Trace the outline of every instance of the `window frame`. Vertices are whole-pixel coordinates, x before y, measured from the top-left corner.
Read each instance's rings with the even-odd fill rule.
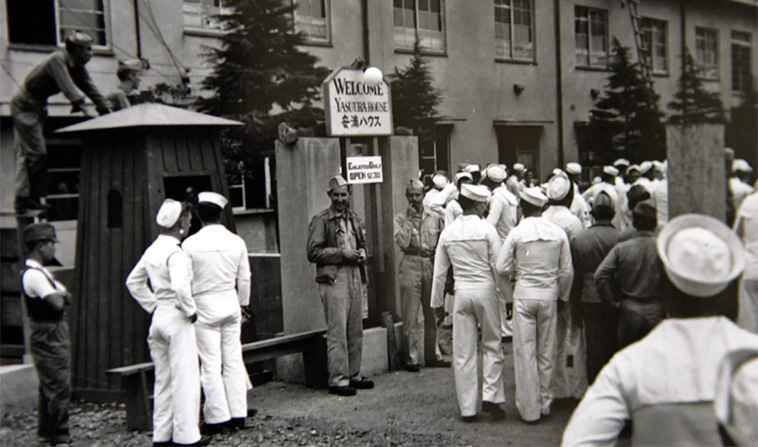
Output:
[[[642,17],[640,24],[640,30],[642,33],[642,39],[646,39],[649,46],[648,52],[650,71],[652,75],[659,76],[668,76],[670,73],[670,67],[668,29],[668,21],[649,17]],[[659,69],[656,65],[656,54],[655,50],[656,46],[656,31],[655,24],[663,25],[664,50],[665,64],[665,69]],[[646,24],[650,25],[648,28]]]
[[[93,49],[106,50],[111,50],[111,45],[112,38],[110,28],[111,28],[110,19],[110,0],[97,0],[103,7],[102,12],[94,11],[95,12],[102,15],[103,25],[103,31],[105,44],[93,44]],[[61,23],[61,0],[54,0],[55,4],[56,40],[56,45],[60,47],[65,46],[65,37],[61,36],[63,29],[69,29],[69,26],[64,27]],[[94,39],[91,29],[81,26],[70,26],[71,31],[75,29],[86,33]],[[93,10],[86,10],[89,15]],[[76,12],[84,12],[82,11],[76,10]],[[69,33],[63,33],[64,36]]]
[[[332,33],[331,26],[332,28],[331,13],[331,0],[292,0],[292,5],[296,7],[293,11],[293,32],[301,32],[298,29],[298,23],[297,4],[301,2],[307,2],[312,5],[312,1],[324,1],[324,19],[326,31],[326,37],[322,38],[302,32],[303,40],[303,44],[310,45],[326,45],[330,46],[332,42]],[[301,16],[304,17],[308,17],[312,18],[315,16]],[[313,26],[312,22],[307,25],[309,26]]]
[[[599,8],[580,5],[575,5],[574,12],[574,35],[575,45],[574,60],[577,68],[589,70],[594,70],[609,71],[611,54],[610,49],[609,22],[609,13],[608,9]],[[593,12],[603,14],[605,31],[603,36],[605,43],[605,64],[601,65],[593,64],[593,48],[592,44],[593,30],[593,21],[591,16]],[[578,58],[580,49],[578,45],[578,36],[576,31],[577,23],[581,19],[586,20],[587,24],[587,32],[586,36],[587,42],[586,59],[586,63],[579,63]],[[586,10],[586,19],[580,17],[579,13],[581,9]]]
[[[507,9],[509,12],[509,27],[510,35],[508,41],[510,52],[510,56],[499,54],[498,45],[502,40],[495,37],[495,58],[497,61],[512,62],[519,62],[534,63],[536,60],[536,34],[535,29],[536,25],[535,16],[535,0],[524,0],[529,3],[531,43],[531,57],[518,57],[514,56],[515,41],[514,11],[513,0],[499,0],[510,2],[508,6],[501,4],[499,5],[494,3],[497,0],[493,0],[493,18],[493,23],[497,26],[496,10],[501,9]]]
[[[30,21],[35,20],[35,18],[10,9],[10,2],[6,7],[6,21],[18,20],[17,14],[23,16],[22,23],[15,26],[8,22],[7,37],[9,48],[48,51],[52,48],[65,48],[65,39],[70,32],[64,30],[81,30],[94,39],[93,50],[97,53],[104,53],[108,54],[112,52],[112,35],[110,14],[111,10],[110,0],[95,0],[102,6],[102,10],[72,9],[62,6],[62,0],[50,0],[44,3],[44,13],[45,23],[39,26],[51,26],[55,29],[48,35],[44,35],[45,39],[36,41],[17,40],[18,36],[14,38],[12,30],[21,25],[25,25]],[[70,25],[61,23],[63,9],[68,9],[72,16],[82,13],[89,14],[94,13],[102,16],[104,43],[97,43],[97,37],[100,31],[93,32],[91,28],[82,24]]]
[[[695,55],[694,59],[700,70],[700,78],[704,80],[715,81],[720,81],[720,66],[719,68],[720,59],[719,48],[720,36],[718,28],[712,28],[696,26],[695,29]],[[700,53],[699,44],[701,40],[705,43],[702,44],[706,47],[708,42],[704,34],[701,38],[700,32],[705,33],[712,33],[715,37],[714,46],[714,62],[710,65],[706,65],[706,61],[701,60]],[[703,48],[703,56],[707,58],[707,48]],[[713,75],[709,74],[710,67],[712,67],[714,73]]]
[[[751,83],[753,83],[754,74],[752,72],[753,33],[747,31],[731,30],[730,39],[731,74],[731,92],[738,94],[744,94],[752,89]],[[740,89],[735,89],[735,60],[734,55],[735,51],[735,47],[740,47],[744,50],[747,49],[746,53],[748,60],[747,64],[742,65],[747,68],[747,79],[743,79],[740,81],[746,84]],[[748,40],[739,40],[735,39],[735,34],[742,34],[746,36]]]
[[[226,32],[218,26],[212,26],[216,22],[211,22],[211,16],[218,14],[231,14],[233,11],[231,7],[223,6],[225,0],[210,0],[219,2],[219,6],[206,6],[202,4],[203,0],[199,0],[196,5],[185,0],[182,0],[182,12],[183,28],[185,32],[212,35],[221,35]],[[188,25],[186,19],[188,15],[196,16],[200,16],[201,26]],[[208,20],[207,27],[204,23]]]
[[[414,29],[414,43],[417,37],[421,43],[420,47],[422,54],[437,55],[447,55],[447,50],[446,33],[447,29],[446,20],[446,4],[445,0],[439,0],[439,9],[441,30],[439,32],[439,36],[441,44],[441,48],[434,48],[423,44],[425,36],[420,36],[419,21],[419,0],[401,0],[405,7],[405,2],[409,1],[413,2],[414,7],[413,14],[414,27],[412,28],[405,26],[398,26],[395,22],[395,10],[398,9],[394,4],[393,0],[393,43],[395,51],[401,53],[412,53],[414,44],[413,42],[409,45],[400,45],[398,42],[398,29],[402,29],[406,30],[403,34],[407,35],[407,30]],[[431,2],[436,0],[425,0]],[[404,6],[402,9],[407,10]]]

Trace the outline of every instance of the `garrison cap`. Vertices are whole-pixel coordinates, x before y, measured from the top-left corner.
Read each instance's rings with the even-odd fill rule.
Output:
[[[78,30],[74,30],[65,40],[65,42],[83,47],[91,47],[94,42],[93,38],[87,34]]]
[[[23,232],[24,242],[27,243],[35,241],[47,241],[58,242],[55,229],[50,223],[32,223],[25,228]]]

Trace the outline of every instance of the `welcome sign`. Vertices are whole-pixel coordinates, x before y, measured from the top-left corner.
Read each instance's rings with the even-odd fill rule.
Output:
[[[323,83],[327,131],[328,136],[391,136],[393,127],[389,85],[383,80],[377,85],[369,85],[364,80],[363,70],[346,68],[341,68],[332,73]]]

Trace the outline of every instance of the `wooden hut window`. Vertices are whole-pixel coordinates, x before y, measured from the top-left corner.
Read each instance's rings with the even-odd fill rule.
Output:
[[[107,198],[107,228],[111,229],[114,228],[121,228],[123,219],[123,199],[121,193],[114,189],[109,191]]]

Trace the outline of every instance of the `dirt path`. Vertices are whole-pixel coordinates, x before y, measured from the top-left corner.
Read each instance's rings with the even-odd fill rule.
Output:
[[[376,383],[375,390],[360,391],[356,397],[336,397],[323,390],[311,390],[299,385],[272,382],[256,388],[250,392],[250,406],[259,409],[258,416],[247,420],[248,429],[234,434],[214,437],[212,445],[225,446],[443,446],[496,446],[557,445],[575,402],[557,402],[550,417],[537,425],[527,425],[520,420],[515,406],[511,345],[506,344],[505,374],[508,418],[504,421],[493,421],[483,416],[475,423],[464,423],[460,419],[456,402],[452,369],[426,368],[419,373],[393,372],[373,377]],[[127,432],[125,428],[125,412],[122,406],[77,403],[72,406],[71,428],[75,446],[120,446],[133,447],[152,444],[148,432]],[[21,446],[36,445],[35,413],[3,418],[0,433],[0,446]]]

